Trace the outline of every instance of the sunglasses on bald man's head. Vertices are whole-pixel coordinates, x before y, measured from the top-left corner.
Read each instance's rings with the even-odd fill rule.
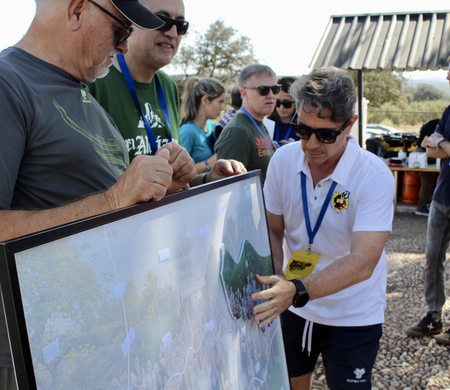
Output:
[[[245,89],[254,90],[258,90],[259,94],[262,96],[266,96],[272,91],[274,95],[276,95],[280,92],[281,88],[281,85],[279,84],[275,84],[277,85],[270,86],[266,86],[248,87],[242,87]]]
[[[186,34],[188,30],[189,26],[189,22],[182,20],[173,19],[163,15],[157,14],[158,18],[159,18],[165,22],[165,24],[157,29],[157,30],[162,31],[169,31],[175,24],[176,28],[177,34],[181,36]]]
[[[285,107],[286,109],[290,109],[293,105],[296,102],[292,100],[284,100],[276,99],[276,107],[279,108],[281,106]]]
[[[322,128],[314,129],[302,123],[298,123],[298,117],[296,113],[290,123],[291,127],[299,138],[303,140],[309,140],[312,134],[316,134],[315,135],[319,142],[326,144],[330,144],[334,143],[339,135],[346,129],[350,122],[351,118],[347,120],[344,124],[339,130],[335,129],[327,128]]]

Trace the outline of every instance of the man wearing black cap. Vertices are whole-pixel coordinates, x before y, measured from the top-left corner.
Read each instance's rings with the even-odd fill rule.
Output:
[[[129,164],[122,137],[111,119],[90,94],[85,83],[106,74],[116,53],[127,53],[127,39],[133,31],[133,26],[150,29],[162,26],[163,22],[136,0],[36,0],[36,15],[27,33],[14,47],[7,48],[0,53],[0,104],[2,111],[0,122],[2,141],[0,145],[0,241],[8,239],[153,199],[159,201],[165,194],[184,188],[195,176],[194,165],[187,152],[175,144],[169,144],[160,149],[156,156],[141,156]],[[0,389],[16,389],[3,310],[0,306]]]

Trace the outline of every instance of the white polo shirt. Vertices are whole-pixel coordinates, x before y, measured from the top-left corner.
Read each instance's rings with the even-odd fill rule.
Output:
[[[308,164],[299,141],[284,146],[276,151],[269,164],[264,190],[266,209],[276,215],[283,215],[285,226],[284,255],[283,266],[284,269],[294,250],[307,250],[309,241],[305,223],[302,201],[301,180],[301,172],[305,172],[309,215],[312,231],[333,180],[337,184],[321,225],[315,237],[311,248],[312,252],[319,253],[321,257],[313,272],[319,271],[350,253],[350,249],[352,233],[358,231],[392,231],[394,184],[393,176],[386,164],[376,155],[361,148],[354,137],[348,135],[348,144],[337,166],[332,174],[318,183],[314,189]],[[316,323],[335,326],[363,326],[377,324],[384,321],[387,268],[385,251],[382,255],[371,277],[367,280],[356,284],[332,295],[310,301],[305,307],[297,309],[291,306],[290,310],[306,319]]]

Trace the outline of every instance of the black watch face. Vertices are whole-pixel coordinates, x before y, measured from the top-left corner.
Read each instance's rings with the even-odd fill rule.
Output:
[[[309,300],[309,296],[302,282],[300,281],[292,281],[296,287],[297,291],[297,293],[293,300],[293,306],[297,308],[305,306]]]
[[[305,290],[304,292],[302,292],[298,293],[294,299],[293,306],[297,308],[305,306],[309,299],[309,297]]]

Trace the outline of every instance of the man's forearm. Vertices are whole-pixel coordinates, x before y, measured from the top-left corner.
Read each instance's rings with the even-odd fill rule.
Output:
[[[108,199],[105,193],[99,193],[62,206],[41,210],[0,210],[0,241],[3,241],[54,227],[107,212],[111,211],[115,208]]]
[[[444,140],[439,145],[439,149],[431,147],[427,147],[426,151],[427,157],[434,158],[438,158],[442,159],[449,158],[450,156],[450,141]]]
[[[283,270],[283,257],[282,242],[277,236],[277,235],[270,231],[269,230],[271,245],[272,256],[273,260],[275,273],[277,275],[284,275]]]

